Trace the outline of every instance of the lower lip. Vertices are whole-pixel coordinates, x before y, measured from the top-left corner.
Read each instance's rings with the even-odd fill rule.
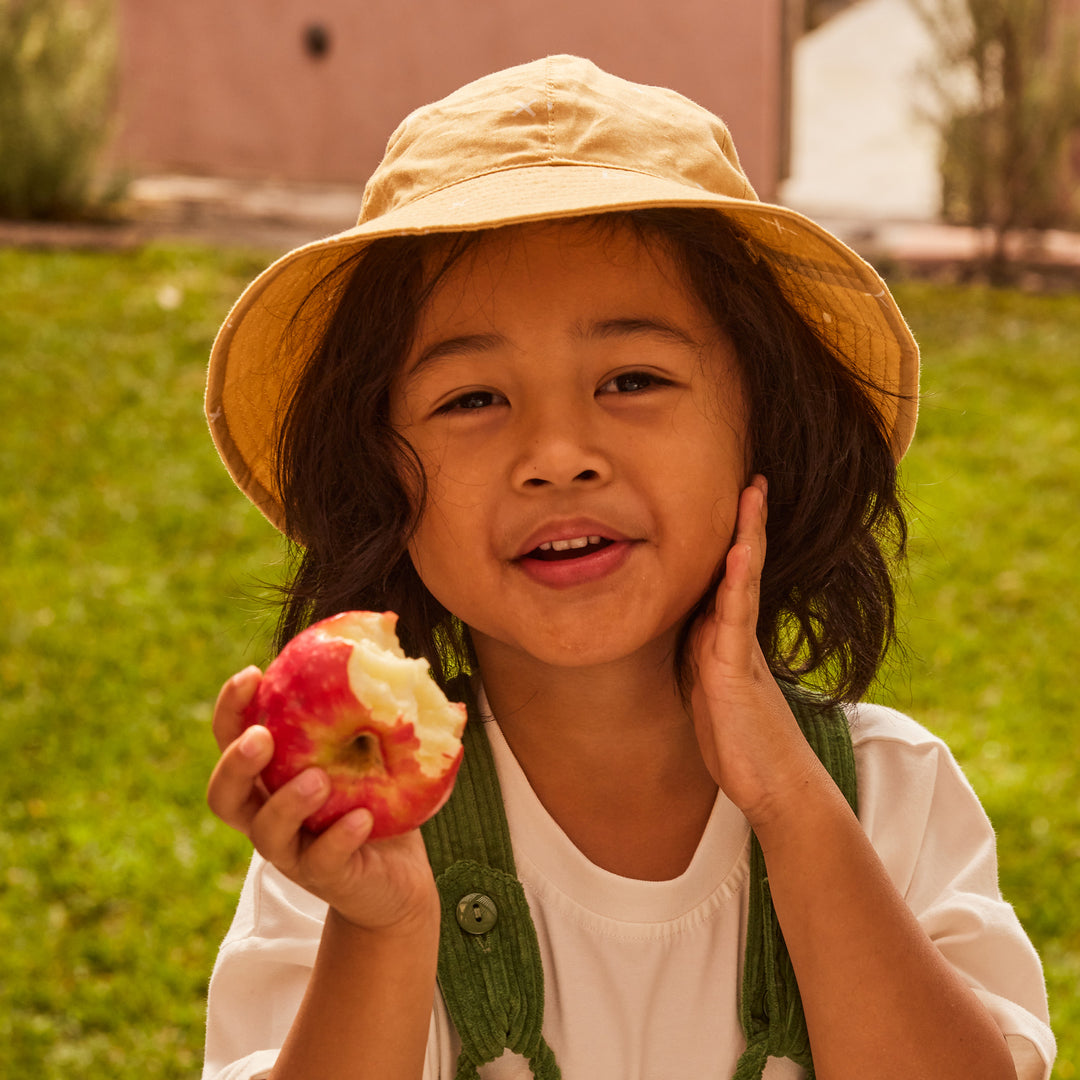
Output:
[[[616,541],[593,553],[576,558],[552,561],[533,559],[526,557],[517,560],[517,565],[535,582],[552,588],[568,588],[599,580],[618,570],[628,558],[632,545],[631,541]]]

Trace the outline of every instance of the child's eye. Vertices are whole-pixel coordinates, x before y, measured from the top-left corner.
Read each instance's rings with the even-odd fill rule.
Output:
[[[655,387],[669,385],[668,381],[656,375],[640,371],[627,371],[615,376],[602,385],[599,392],[624,394],[640,392]]]
[[[505,400],[502,396],[492,391],[484,390],[473,390],[459,396],[439,407],[437,413],[448,413],[456,411],[478,411],[500,403]]]

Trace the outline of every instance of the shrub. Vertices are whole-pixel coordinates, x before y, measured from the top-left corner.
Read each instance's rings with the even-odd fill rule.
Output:
[[[1006,268],[1008,237],[1016,231],[1076,226],[1080,212],[1071,191],[1075,188],[1070,152],[1080,135],[1080,21],[1058,0],[910,0],[932,33],[937,55],[931,78],[941,106],[943,214],[950,222],[988,228],[994,237],[989,266],[1000,274]]]
[[[102,188],[97,161],[110,131],[117,50],[112,0],[0,0],[0,175],[0,216],[19,218],[80,218],[101,208],[119,193]]]

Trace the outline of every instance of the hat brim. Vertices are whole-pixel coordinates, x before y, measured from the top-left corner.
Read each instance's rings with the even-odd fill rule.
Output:
[[[294,318],[316,283],[375,239],[384,237],[471,231],[555,219],[657,207],[709,208],[733,219],[753,238],[757,251],[768,260],[786,297],[821,338],[869,387],[885,424],[894,456],[898,461],[912,441],[917,413],[919,358],[917,345],[885,283],[871,266],[833,235],[804,216],[780,206],[720,195],[633,170],[575,164],[549,164],[500,170],[436,190],[348,230],[295,249],[272,264],[245,289],[219,331],[211,353],[205,407],[215,445],[233,479],[277,529],[284,530],[284,512],[276,490],[274,454],[284,406],[283,395],[324,325],[305,320],[299,328]],[[290,350],[282,348],[288,331]]]

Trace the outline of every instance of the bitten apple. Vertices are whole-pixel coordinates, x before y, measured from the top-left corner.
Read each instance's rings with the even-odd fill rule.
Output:
[[[395,613],[345,612],[312,625],[291,640],[267,669],[245,714],[245,725],[260,724],[269,728],[274,740],[274,756],[261,775],[271,792],[308,767],[316,766],[328,773],[332,791],[324,805],[304,822],[309,829],[318,833],[349,810],[365,806],[375,817],[370,839],[379,839],[411,830],[436,813],[449,797],[462,757],[461,738],[467,717],[464,705],[449,702],[431,677],[426,660],[406,658],[397,639]]]

